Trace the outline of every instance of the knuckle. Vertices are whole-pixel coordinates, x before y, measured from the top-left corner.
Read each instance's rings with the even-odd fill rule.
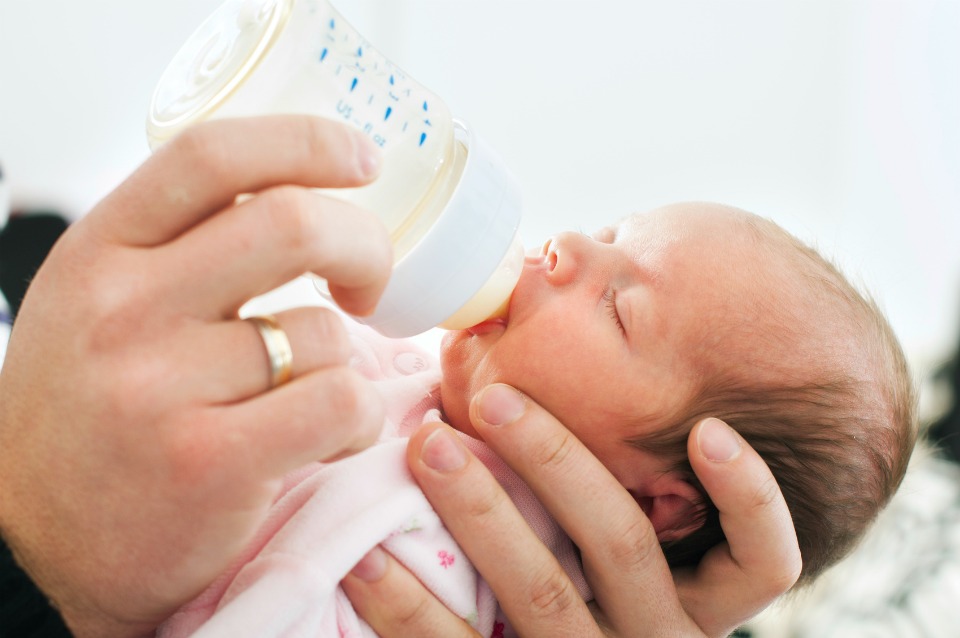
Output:
[[[635,516],[622,528],[616,528],[615,532],[610,534],[606,542],[601,544],[608,557],[609,564],[617,565],[619,569],[628,572],[645,571],[651,563],[662,556],[658,539],[653,527],[645,517]]]
[[[474,526],[481,529],[487,529],[491,527],[490,522],[495,522],[499,513],[506,502],[507,496],[502,490],[484,490],[476,489],[462,505],[462,508],[469,520],[474,521]]]
[[[360,379],[348,368],[339,368],[327,378],[330,406],[341,417],[358,414],[363,410],[366,389]]]
[[[214,121],[209,121],[190,127],[171,140],[169,144],[172,153],[190,163],[192,168],[206,178],[215,179],[227,176],[232,158],[222,142],[223,137],[213,132],[222,126],[222,122]]]
[[[297,121],[302,128],[298,135],[298,139],[302,140],[305,154],[308,159],[316,161],[326,157],[333,151],[342,150],[343,140],[346,136],[346,132],[342,127],[333,125],[331,121],[318,118],[302,118]]]
[[[385,279],[392,270],[394,261],[393,246],[388,232],[383,222],[375,215],[369,211],[357,208],[353,208],[348,211],[352,234],[356,242],[355,250],[362,254],[364,259],[364,271],[370,279]]]
[[[112,380],[122,385],[136,385],[147,391],[166,386],[170,379],[175,379],[183,371],[171,370],[163,364],[168,360],[163,352],[157,350],[160,330],[173,330],[172,325],[160,326],[158,317],[150,316],[150,309],[156,306],[155,297],[150,294],[155,291],[149,284],[138,289],[136,281],[125,274],[113,278],[103,289],[93,293],[84,305],[83,323],[93,328],[77,332],[78,344],[87,356],[101,365],[110,366]]]
[[[279,239],[287,250],[300,252],[323,237],[318,231],[316,219],[305,190],[294,186],[278,186],[265,191],[257,196],[264,208],[264,223],[267,227],[267,232]]]
[[[555,565],[551,565],[535,574],[531,580],[528,588],[531,610],[541,618],[555,618],[563,616],[572,609],[579,596],[574,590],[571,582],[564,572]]]
[[[322,341],[327,352],[334,362],[346,364],[350,360],[352,353],[352,346],[348,332],[341,317],[329,309],[322,309],[315,317],[315,327],[318,339]]]
[[[548,437],[531,452],[531,458],[534,463],[545,470],[553,470],[563,467],[575,451],[577,443],[572,434],[566,431],[562,431],[553,436]]]
[[[331,310],[324,308],[311,309],[306,320],[305,333],[309,335],[309,339],[304,339],[303,344],[297,344],[297,350],[298,354],[305,350],[303,354],[309,360],[316,361],[325,366],[344,365],[348,363],[352,354],[352,347],[348,333],[341,318]]]
[[[151,419],[164,412],[171,379],[176,378],[176,370],[166,357],[159,356],[144,347],[132,350],[106,354],[99,359],[101,373],[95,382],[101,387],[97,395],[100,400],[100,409],[108,422],[139,423],[146,419]],[[137,397],[137,401],[131,401],[130,397]]]
[[[792,556],[792,560],[783,565],[782,570],[774,570],[769,579],[770,597],[776,597],[786,592],[792,588],[800,578],[802,570],[802,559],[798,551]]]
[[[793,587],[800,577],[802,570],[802,557],[797,547],[793,546],[789,552],[789,556],[781,555],[782,561],[774,563],[764,579],[768,588],[768,596],[773,597],[778,596]],[[783,497],[778,484],[773,476],[767,476],[757,487],[748,502],[751,510],[761,517],[772,510],[783,504]]]
[[[430,607],[426,598],[422,596],[418,596],[412,600],[401,597],[395,600],[398,605],[394,612],[393,624],[397,627],[406,630],[420,628],[426,620],[429,615],[429,611]]]
[[[371,231],[363,235],[370,244],[370,250],[366,251],[369,261],[371,274],[375,280],[387,282],[394,265],[394,258],[393,245],[383,224],[376,218],[372,218]]]
[[[83,265],[83,274],[71,284],[78,294],[71,294],[72,301],[79,305],[87,315],[96,320],[109,321],[118,316],[124,316],[132,312],[139,315],[146,314],[145,309],[136,302],[143,300],[144,290],[149,290],[152,286],[143,282],[143,270],[137,266],[143,264],[132,263],[126,258],[134,255],[105,255],[97,260],[88,259],[78,262]]]
[[[310,117],[297,120],[302,127],[297,138],[302,141],[303,165],[309,167],[327,167],[322,178],[324,182],[331,182],[336,185],[349,185],[358,183],[358,169],[353,159],[357,154],[355,149],[357,142],[346,125],[326,119]]]
[[[347,368],[338,368],[336,373],[330,377],[329,395],[332,402],[332,409],[340,418],[352,422],[359,436],[365,439],[371,436],[376,436],[382,427],[383,421],[385,415],[382,400],[371,384],[354,370]]]
[[[349,245],[340,245],[338,251],[328,250],[330,246],[319,245],[312,256],[317,263],[317,268],[325,270],[337,264],[344,265],[349,264],[349,268],[341,269],[340,276],[334,284],[341,284],[351,288],[376,287],[382,288],[386,285],[394,266],[394,255],[393,246],[386,228],[382,221],[369,211],[353,207],[341,202],[331,202],[330,214],[338,216],[337,224],[340,228],[342,234],[349,237]]]
[[[773,476],[767,476],[757,487],[750,500],[750,508],[756,510],[766,510],[778,503],[782,498],[779,486]]]
[[[336,206],[341,204],[320,199],[310,190],[296,186],[286,185],[272,188],[261,193],[258,198],[264,209],[263,222],[266,230],[281,249],[317,265],[317,269],[323,271],[338,259],[343,247],[335,243],[344,233],[331,232],[331,228],[340,226],[332,223],[331,216],[337,214]],[[361,230],[354,229],[349,233],[353,237],[366,238],[369,234]],[[386,268],[388,273],[393,263],[388,262]]]

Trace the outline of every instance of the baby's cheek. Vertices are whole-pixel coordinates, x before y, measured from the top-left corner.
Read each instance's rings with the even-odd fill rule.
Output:
[[[471,399],[481,383],[477,380],[480,363],[476,360],[475,353],[461,343],[449,344],[445,342],[441,350],[441,401],[444,413],[449,424],[459,430],[472,436],[477,436],[469,420],[469,407]]]

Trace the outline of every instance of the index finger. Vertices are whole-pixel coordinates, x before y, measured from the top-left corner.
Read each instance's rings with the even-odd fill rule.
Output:
[[[802,561],[790,512],[774,478],[764,461],[735,431],[718,419],[711,418],[697,423],[688,440],[688,455],[695,473],[720,513],[720,521],[727,541],[708,552],[696,569],[678,578],[678,587],[684,607],[708,635],[726,635],[737,626],[760,611],[777,597],[790,589],[799,577]]]
[[[366,137],[344,125],[312,116],[280,115],[263,117],[214,120],[191,127],[162,147],[97,207],[88,217],[89,221],[108,241],[129,245],[148,246],[165,243],[233,202],[238,194],[257,192],[272,186],[290,184],[312,187],[343,187],[364,185],[377,174],[380,154]]]
[[[408,446],[408,466],[434,508],[458,543],[493,591],[496,598],[519,635],[544,636],[600,636],[599,631],[582,599],[556,558],[531,529],[510,498],[485,466],[446,425],[426,424],[411,437]]]
[[[556,419],[542,408],[509,386],[493,385],[484,389],[471,404],[472,422],[486,442],[520,475],[579,548],[593,593],[608,622],[624,632],[644,626],[651,635],[692,635],[692,624],[680,606],[673,580],[652,525],[631,495],[588,449]]]

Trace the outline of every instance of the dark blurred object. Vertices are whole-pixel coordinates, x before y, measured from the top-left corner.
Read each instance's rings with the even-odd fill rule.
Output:
[[[0,638],[70,638],[71,634],[59,614],[19,567],[15,561],[8,547],[0,540]]]
[[[7,300],[14,318],[17,313],[30,281],[46,257],[55,242],[68,226],[66,219],[56,212],[44,211],[32,211],[11,214],[6,226],[0,232],[0,289]]]
[[[935,382],[946,384],[950,397],[950,407],[944,414],[930,425],[928,432],[928,440],[937,445],[942,455],[960,464],[960,338],[958,338],[957,349],[952,358],[935,373]]]

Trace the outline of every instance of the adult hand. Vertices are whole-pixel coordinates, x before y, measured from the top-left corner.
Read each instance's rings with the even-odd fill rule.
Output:
[[[792,586],[800,573],[800,556],[789,512],[773,477],[759,456],[732,430],[715,418],[699,423],[691,433],[687,450],[694,470],[718,508],[727,541],[710,551],[696,569],[672,575],[662,554],[655,533],[635,501],[584,446],[543,409],[508,386],[493,385],[474,398],[470,419],[484,440],[521,475],[578,546],[596,601],[586,606],[550,552],[539,541],[492,476],[443,424],[424,426],[409,442],[408,466],[442,518],[491,587],[520,636],[725,636]],[[445,608],[393,558],[377,548],[342,583],[358,612],[383,636],[475,636],[475,632]]]
[[[383,409],[377,394],[348,366],[349,344],[341,322],[329,309],[299,308],[277,315],[294,351],[292,381],[274,388],[263,344],[255,326],[236,317],[241,304],[310,270],[328,279],[334,299],[349,312],[370,312],[388,280],[392,257],[387,233],[374,217],[310,188],[359,186],[375,177],[380,155],[363,137],[333,123],[309,117],[284,116],[204,123],[171,140],[63,236],[32,283],[14,327],[0,383],[0,529],[21,565],[48,595],[77,635],[131,635],[146,632],[221,573],[258,528],[286,472],[312,461],[350,453],[371,443],[382,425]]]

